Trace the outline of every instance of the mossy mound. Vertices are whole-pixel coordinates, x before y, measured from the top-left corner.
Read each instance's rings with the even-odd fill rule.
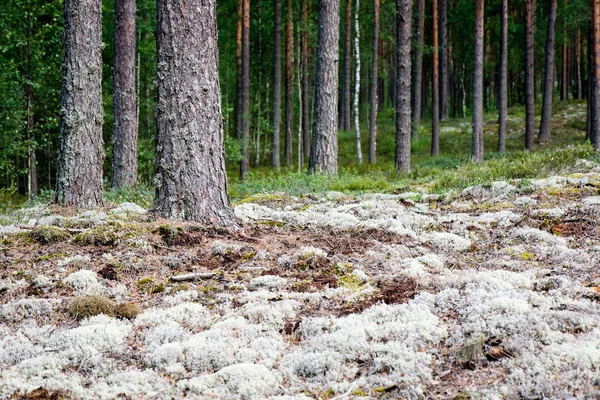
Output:
[[[138,291],[149,294],[154,294],[164,292],[165,288],[163,283],[151,277],[146,277],[138,280],[136,284]]]
[[[69,305],[67,311],[70,316],[78,320],[101,314],[104,314],[110,316],[114,316],[117,305],[115,302],[103,296],[95,295],[89,295],[87,296],[82,296],[74,298]]]
[[[126,319],[130,319],[130,320],[134,319],[137,315],[141,313],[140,308],[136,304],[132,303],[121,303],[116,306],[114,311],[116,316]]]
[[[69,240],[71,236],[69,232],[53,226],[39,226],[31,231],[31,237],[36,241],[41,244],[53,244],[63,242]]]

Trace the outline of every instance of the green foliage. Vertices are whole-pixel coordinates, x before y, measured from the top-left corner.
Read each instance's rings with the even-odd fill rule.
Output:
[[[154,191],[151,187],[139,183],[138,185],[128,186],[116,189],[107,189],[104,193],[104,199],[106,203],[115,204],[120,204],[124,202],[132,202],[146,209],[152,208]]]

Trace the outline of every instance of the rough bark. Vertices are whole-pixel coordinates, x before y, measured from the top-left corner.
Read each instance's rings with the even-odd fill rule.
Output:
[[[433,49],[432,60],[432,130],[431,155],[435,156],[439,155],[439,112],[440,108],[439,95],[439,54],[438,39],[439,35],[438,28],[438,0],[432,0],[432,45]]]
[[[370,107],[369,130],[369,164],[376,164],[376,149],[377,127],[377,119],[378,99],[377,95],[378,75],[378,59],[379,25],[379,16],[380,0],[374,0],[373,40],[372,49],[372,75],[370,85]]]
[[[475,162],[482,162],[484,153],[483,138],[483,53],[484,17],[484,0],[476,0],[475,33],[474,64],[473,89],[473,109],[472,142],[472,160]]]
[[[417,14],[417,19],[415,29],[415,45],[412,84],[411,88],[412,98],[412,138],[418,139],[421,117],[421,103],[423,60],[423,38],[424,16],[424,9],[425,7],[424,0],[416,0]]]
[[[224,227],[235,227],[236,223],[227,192],[227,179],[225,169],[223,141],[223,125],[221,109],[221,96],[218,77],[218,59],[216,13],[216,0],[188,0],[185,7],[172,0],[157,0],[157,58],[158,62],[157,145],[157,174],[155,179],[156,189],[154,205],[157,215],[168,218],[181,218]]]
[[[274,46],[273,101],[272,125],[273,125],[271,145],[271,164],[274,169],[279,170],[280,168],[280,137],[281,115],[281,0],[275,0],[275,16],[274,39]]]
[[[249,170],[250,125],[250,45],[250,0],[242,0],[242,47],[241,56],[242,60],[241,105],[241,148],[242,154],[240,165],[240,179],[244,180]]]
[[[137,142],[138,132],[136,110],[135,71],[136,39],[136,25],[135,21],[136,7],[136,0],[115,0],[115,25],[114,42],[115,46],[114,71],[114,93],[113,97],[114,113],[114,123],[112,141],[112,147],[113,153],[112,164],[111,187],[116,188],[135,184],[137,180]]]
[[[242,0],[238,0],[237,7],[236,36],[236,96],[235,119],[235,137],[240,140],[242,136],[242,32],[243,10],[243,5]],[[280,1],[282,0],[275,0]]]
[[[550,0],[550,6],[548,20],[548,26],[546,44],[545,71],[544,78],[543,94],[542,115],[539,134],[539,139],[542,141],[551,141],[551,135],[552,100],[554,89],[554,56],[555,30],[557,10],[557,0]]]
[[[535,124],[535,90],[534,51],[534,0],[526,0],[525,5],[525,74],[526,112],[526,120],[525,125],[526,135],[526,149],[532,150],[534,146]]]
[[[499,117],[498,140],[498,151],[502,153],[506,151],[506,125],[507,119],[508,97],[507,89],[508,83],[508,64],[507,60],[508,54],[508,0],[502,0],[501,21],[501,46],[500,59],[499,94]]]
[[[350,130],[351,118],[350,116],[351,112],[351,37],[351,20],[352,0],[347,0],[346,4],[345,25],[344,54],[344,58],[341,95],[339,119],[339,126],[342,130],[346,131]]]
[[[286,112],[285,127],[285,139],[284,148],[286,166],[291,166],[293,161],[292,148],[293,122],[293,114],[294,110],[293,97],[294,92],[293,88],[293,15],[292,4],[291,0],[286,0],[287,9],[285,51],[285,108]]]
[[[396,36],[395,55],[396,59],[395,116],[396,143],[395,152],[395,163],[397,172],[410,172],[411,166],[411,162],[410,158],[411,152],[411,100],[410,96],[411,84],[411,63],[410,54],[411,50],[412,18],[412,0],[396,0]]]
[[[439,35],[440,43],[439,52],[440,56],[439,69],[439,83],[440,119],[444,121],[448,120],[448,113],[449,109],[448,104],[448,44],[447,15],[447,0],[440,0],[439,17]]]
[[[593,42],[591,48],[592,59],[591,68],[592,72],[590,82],[590,106],[589,110],[590,126],[590,135],[591,142],[595,150],[600,149],[600,114],[599,110],[600,88],[600,6],[600,0],[592,0],[592,36]]]
[[[303,36],[302,45],[302,123],[302,129],[303,135],[302,139],[303,149],[303,156],[307,161],[310,156],[310,137],[309,114],[309,73],[308,69],[309,59],[309,43],[308,20],[308,11],[307,6],[308,0],[302,0],[302,19],[303,27],[302,38]]]
[[[339,0],[319,0],[319,11],[317,41],[317,51],[315,85],[313,136],[309,166],[309,173],[321,172],[336,176],[338,169],[337,155],[338,151],[336,106],[337,104],[338,84],[339,6]]]
[[[359,0],[355,0],[354,21],[354,26],[355,34],[354,41],[355,63],[356,64],[355,71],[354,99],[353,103],[355,136],[357,158],[357,162],[360,166],[362,163],[362,158],[361,139],[359,119],[359,107],[360,85],[360,72],[361,68],[360,57],[360,31],[358,14],[359,15]]]
[[[56,199],[59,205],[78,207],[94,207],[103,205],[102,170],[104,157],[102,133],[103,112],[102,105],[102,59],[101,0],[65,0],[63,12],[63,59],[61,93],[60,136],[58,151],[58,165]]]

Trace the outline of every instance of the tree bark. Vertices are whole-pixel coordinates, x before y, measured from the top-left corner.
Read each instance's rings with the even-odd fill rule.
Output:
[[[291,166],[293,161],[292,141],[293,129],[293,116],[294,111],[293,106],[293,50],[293,13],[291,0],[287,0],[286,39],[285,44],[286,48],[285,55],[285,72],[286,76],[285,81],[285,106],[286,110],[285,131],[285,158],[286,166]]]
[[[302,139],[303,149],[303,155],[304,159],[308,160],[310,156],[310,137],[309,114],[309,73],[308,69],[309,59],[308,12],[307,6],[308,0],[302,0],[302,15],[303,27],[302,38],[303,36],[302,45],[302,131],[303,135]]]
[[[535,114],[535,79],[534,62],[535,58],[534,53],[534,12],[535,14],[534,0],[526,0],[525,5],[525,71],[526,89],[525,87],[526,96],[526,120],[525,124],[526,136],[526,141],[525,145],[527,150],[532,150],[534,146]]]
[[[32,83],[27,83],[25,86],[27,119],[26,126],[27,154],[28,183],[27,187],[28,195],[30,199],[37,197],[39,191],[37,177],[37,171],[35,151],[34,124],[33,102],[34,100]],[[31,67],[28,59],[28,79],[31,80]],[[28,46],[28,56],[29,54],[29,44]]]
[[[448,103],[448,41],[447,18],[447,0],[440,0],[439,19],[439,28],[440,44],[439,51],[440,55],[439,74],[439,82],[440,86],[439,90],[440,106],[440,119],[444,121],[448,120],[448,110],[449,112]]]
[[[575,75],[577,91],[577,99],[579,100],[583,99],[582,89],[581,68],[581,42],[580,31],[578,28],[576,34],[575,57]]]
[[[590,135],[591,142],[595,150],[600,149],[600,114],[599,110],[600,88],[600,6],[600,0],[592,0],[592,38],[593,40],[591,52],[592,56],[591,70],[593,73],[590,80],[590,97],[589,101]]]
[[[336,107],[337,103],[338,83],[339,7],[339,0],[319,0],[319,15],[317,41],[317,49],[313,133],[313,137],[309,167],[309,173],[322,172],[331,175],[337,175],[338,169],[337,155],[338,151]]]
[[[432,131],[431,154],[433,156],[439,155],[439,112],[440,108],[439,95],[439,54],[438,39],[439,35],[438,28],[438,0],[432,0],[432,22],[433,26],[432,31],[432,45],[433,49],[432,60]]]
[[[415,28],[415,46],[412,83],[411,87],[412,115],[412,131],[411,135],[413,139],[418,139],[421,117],[421,103],[423,60],[423,38],[424,16],[424,9],[425,7],[424,0],[416,0],[417,12],[417,22]]]
[[[507,89],[508,83],[508,64],[507,60],[508,54],[508,0],[502,0],[501,21],[501,43],[500,66],[500,75],[499,79],[500,83],[499,92],[499,118],[498,141],[498,150],[500,153],[504,153],[506,149],[506,127],[507,119],[508,97]]]
[[[241,115],[242,120],[241,125],[242,157],[240,165],[240,179],[244,180],[249,170],[249,157],[250,135],[250,101],[249,97],[250,83],[250,0],[242,0],[243,5],[242,10],[243,15],[242,22],[242,50],[241,54],[242,60],[242,79],[241,86],[242,92]]]
[[[396,172],[410,172],[411,166],[411,100],[410,96],[411,84],[411,63],[410,54],[411,50],[412,18],[412,0],[396,0],[396,36],[395,55],[396,59],[395,104],[395,127],[396,133],[395,160]]]
[[[278,171],[280,168],[280,137],[281,115],[281,0],[275,0],[275,16],[274,39],[274,53],[273,96],[273,110],[272,123],[273,127],[272,134],[271,163],[272,167]]]
[[[567,72],[568,68],[568,58],[567,35],[567,25],[566,10],[567,0],[563,0],[563,32],[562,55],[561,79],[560,94],[560,100],[562,101],[568,99],[568,76]]]
[[[102,105],[102,19],[101,0],[65,0],[63,12],[64,23],[63,28],[63,70],[61,90],[60,138],[58,152],[58,164],[56,198],[57,203],[64,206],[81,207],[95,207],[103,205],[102,170],[104,157],[102,133],[103,112]]]
[[[543,95],[542,115],[539,134],[539,139],[542,141],[551,141],[551,135],[552,100],[554,89],[554,53],[555,31],[557,8],[557,0],[550,0],[550,7],[548,19],[548,26],[546,46],[545,69]]]
[[[344,59],[341,96],[339,120],[339,126],[343,131],[350,131],[351,97],[351,20],[352,0],[347,0],[346,4],[345,25]]]
[[[475,162],[482,162],[484,153],[483,136],[483,46],[484,24],[484,0],[476,0],[475,32],[474,66],[473,89],[473,99],[472,154],[472,160]]]
[[[242,98],[243,100],[242,91],[242,35],[243,13],[243,0],[238,0],[237,9],[236,34],[236,93],[235,122],[235,139],[242,139]],[[280,1],[282,0],[275,0]]]
[[[377,118],[378,100],[377,96],[378,74],[378,59],[379,25],[379,16],[380,0],[374,0],[373,40],[372,51],[372,74],[370,86],[370,108],[369,131],[369,164],[376,164],[376,148],[377,126]]]
[[[157,174],[155,179],[156,189],[154,206],[158,215],[167,218],[178,218],[227,227],[236,227],[236,223],[227,191],[227,179],[225,170],[223,140],[223,125],[221,109],[221,95],[219,87],[216,12],[216,0],[189,0],[184,7],[172,0],[157,0],[157,26],[158,92],[157,115]]]
[[[114,111],[114,122],[112,142],[113,157],[112,164],[111,187],[116,188],[135,184],[137,180],[137,142],[138,132],[136,111],[135,72],[136,38],[136,0],[115,0],[115,28],[114,39],[115,47],[114,70],[114,93],[113,97]]]
[[[360,83],[360,72],[361,68],[360,57],[360,30],[358,14],[359,15],[359,0],[355,0],[354,21],[355,34],[354,41],[355,63],[356,64],[355,71],[354,100],[353,106],[354,110],[354,119],[355,137],[357,157],[358,166],[362,164],[361,134],[360,132],[359,109]]]

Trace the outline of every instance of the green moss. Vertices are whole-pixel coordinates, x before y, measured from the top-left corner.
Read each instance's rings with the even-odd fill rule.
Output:
[[[116,316],[122,318],[131,320],[141,313],[140,308],[136,304],[132,303],[121,303],[116,306],[114,310]]]
[[[124,240],[143,236],[144,230],[140,224],[136,223],[125,223],[117,221],[110,222],[112,223],[100,225],[76,235],[73,241],[78,244],[85,245],[115,246]]]
[[[93,295],[87,296],[75,297],[68,306],[67,311],[70,316],[76,319],[82,319],[101,314],[104,314],[110,316],[114,316],[115,314],[116,303],[109,299],[103,296]]]
[[[166,291],[163,283],[151,277],[146,277],[138,280],[136,284],[138,291],[149,294],[155,294],[160,293]]]
[[[31,231],[31,235],[34,240],[41,244],[53,244],[68,241],[71,236],[69,232],[54,226],[39,226]]]
[[[361,279],[357,276],[351,273],[341,276],[338,280],[338,282],[339,286],[354,290],[356,290],[362,287],[363,283]]]
[[[36,262],[38,262],[55,259],[58,258],[64,258],[68,256],[68,253],[64,253],[62,252],[60,253],[52,253],[36,258]]]
[[[180,232],[182,232],[183,231],[181,227],[175,227],[167,224],[163,224],[158,228],[156,232],[161,236],[166,244],[170,246],[175,239],[179,236]]]

